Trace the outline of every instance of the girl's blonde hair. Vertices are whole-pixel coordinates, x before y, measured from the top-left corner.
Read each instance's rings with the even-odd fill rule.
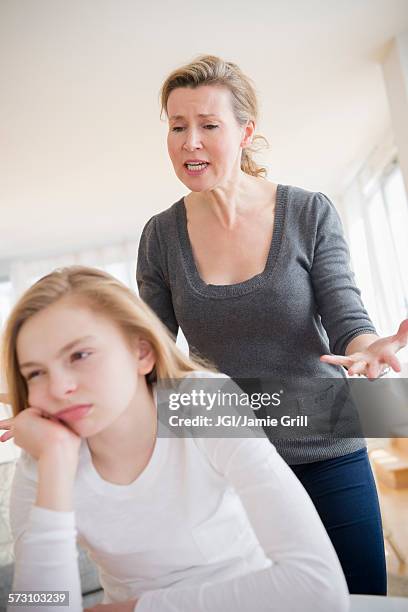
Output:
[[[245,125],[249,120],[258,121],[258,104],[255,90],[250,80],[236,64],[225,61],[217,56],[203,55],[198,57],[192,62],[173,71],[167,78],[163,84],[160,92],[161,108],[161,116],[165,113],[167,117],[167,107],[169,96],[174,89],[182,87],[196,88],[203,85],[216,85],[226,87],[231,93],[233,111],[239,125]],[[241,163],[241,169],[248,175],[266,177],[267,172],[266,168],[259,165],[253,160],[253,155],[260,147],[269,145],[262,135],[255,135],[252,142],[257,141],[261,146],[246,147],[242,150]]]
[[[154,369],[147,376],[148,384],[160,379],[179,379],[193,371],[216,371],[209,363],[198,357],[190,358],[179,350],[169,332],[152,310],[128,288],[106,272],[92,268],[80,266],[72,266],[56,270],[38,281],[22,295],[14,307],[6,324],[3,340],[3,359],[10,402],[15,416],[27,407],[28,394],[25,380],[20,372],[16,347],[18,334],[25,322],[32,316],[65,297],[76,298],[96,312],[110,319],[117,324],[128,340],[141,336],[153,346],[156,360]]]

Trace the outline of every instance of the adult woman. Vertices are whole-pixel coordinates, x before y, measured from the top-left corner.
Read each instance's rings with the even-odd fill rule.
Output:
[[[386,364],[399,368],[395,353],[407,340],[408,322],[403,323],[396,337],[380,340],[363,306],[348,265],[348,253],[339,219],[333,206],[324,195],[265,181],[261,177],[264,172],[251,158],[249,147],[256,137],[257,102],[253,87],[237,66],[213,56],[204,56],[174,72],[165,80],[160,101],[169,121],[168,150],[177,176],[190,191],[188,195],[147,223],[142,235],[139,251],[137,276],[140,294],[175,335],[180,325],[191,347],[210,360],[222,371],[233,377],[344,377],[343,370],[330,364],[345,364],[352,374],[364,374],[374,379]],[[329,440],[317,435],[307,440],[274,440],[278,450],[299,477],[311,496],[337,551],[351,592],[381,594],[386,592],[385,564],[380,515],[375,488],[367,457],[364,440],[358,438]],[[324,355],[331,350],[339,356]]]
[[[154,378],[188,381],[199,375],[218,377],[182,354],[152,311],[118,281],[97,269],[74,267],[54,272],[36,283],[18,302],[11,313],[5,332],[5,365],[15,418],[1,422],[3,441],[13,436],[23,451],[13,484],[10,515],[15,542],[16,565],[14,591],[69,591],[69,609],[78,612],[82,609],[76,550],[76,529],[80,540],[98,566],[106,603],[96,607],[107,612],[159,611],[233,611],[271,610],[271,603],[280,611],[299,609],[344,612],[348,609],[347,589],[336,555],[313,505],[291,471],[265,439],[205,439],[157,437],[157,411]],[[39,606],[34,610],[60,610],[60,606]]]

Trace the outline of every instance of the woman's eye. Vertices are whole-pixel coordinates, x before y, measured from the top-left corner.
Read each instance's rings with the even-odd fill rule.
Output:
[[[86,359],[91,353],[88,351],[77,351],[71,355],[71,361],[76,361]]]
[[[219,125],[210,124],[204,125],[205,129],[211,130],[219,127],[217,126]]]
[[[175,132],[181,132],[184,128],[180,126],[174,126],[173,128],[172,126],[172,131]]]

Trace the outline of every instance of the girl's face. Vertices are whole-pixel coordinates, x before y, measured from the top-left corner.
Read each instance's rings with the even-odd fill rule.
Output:
[[[17,337],[17,355],[21,373],[27,382],[29,406],[39,408],[51,416],[59,418],[81,437],[89,437],[106,429],[128,410],[137,409],[136,403],[138,384],[144,381],[144,374],[152,369],[154,362],[150,346],[146,341],[138,340],[132,349],[120,330],[110,319],[94,312],[81,302],[72,298],[64,298],[29,318],[23,325]]]
[[[169,121],[169,130],[167,142],[169,154],[177,176],[191,191],[197,192],[214,189],[236,178],[240,171],[242,147],[249,143],[255,126],[252,121],[245,126],[240,126],[234,116],[230,91],[224,87],[213,85],[208,85],[195,88],[178,88],[172,91],[168,99],[167,110]]]

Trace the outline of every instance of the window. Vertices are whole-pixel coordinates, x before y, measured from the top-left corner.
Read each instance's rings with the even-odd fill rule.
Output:
[[[381,286],[383,299],[378,294],[378,301],[383,304],[382,323],[387,328],[387,322],[396,322],[404,317],[405,307],[403,289],[397,263],[397,258],[387,210],[382,190],[378,189],[367,203],[366,212],[366,218],[367,228],[373,242],[370,261],[371,266],[375,267],[377,279],[376,286],[376,293],[380,292]],[[393,208],[394,202],[390,201],[389,205]]]
[[[400,167],[395,159],[371,180],[361,180],[365,174],[364,170],[356,178],[345,197],[347,223],[352,263],[358,285],[361,289],[364,303],[380,335],[389,335],[396,332],[398,323],[408,316],[408,275],[405,270],[408,259],[408,201]],[[408,362],[408,349],[404,349],[399,355],[403,361]]]
[[[12,287],[11,283],[9,279],[0,279],[0,329],[1,329],[11,309],[12,299]]]
[[[386,212],[388,217],[395,256],[394,265],[400,281],[404,297],[404,301],[405,311],[408,312],[408,276],[406,269],[408,258],[408,204],[401,171],[398,166],[394,166],[384,181],[383,192]]]

